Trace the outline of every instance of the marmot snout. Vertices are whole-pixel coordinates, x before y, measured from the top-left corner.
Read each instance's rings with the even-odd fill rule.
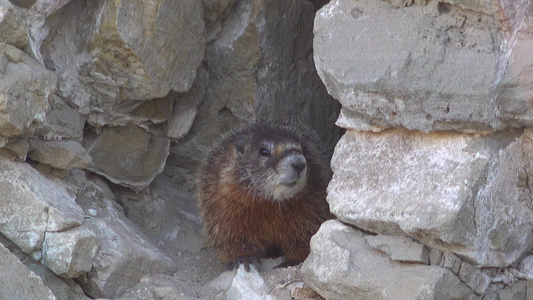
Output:
[[[199,207],[208,243],[214,250],[221,260],[231,268],[239,263],[244,263],[248,271],[248,264],[261,258],[285,255],[286,259],[278,268],[297,264],[304,260],[309,253],[309,241],[322,222],[332,217],[325,199],[327,182],[324,172],[325,160],[315,144],[319,141],[314,134],[307,130],[298,127],[251,124],[233,132],[222,138],[210,152],[206,163],[199,173],[198,180]]]

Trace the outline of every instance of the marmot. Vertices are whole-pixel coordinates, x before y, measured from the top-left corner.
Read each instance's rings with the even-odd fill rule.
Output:
[[[315,134],[304,126],[285,125],[249,124],[226,135],[212,148],[204,165],[198,173],[198,190],[199,210],[208,244],[222,261],[230,270],[242,263],[249,272],[249,264],[258,263],[260,258],[270,258],[285,255],[285,261],[275,267],[284,267],[300,264],[310,253],[310,239],[318,230],[322,222],[333,217],[326,202],[327,168],[323,153],[317,145],[319,141]]]

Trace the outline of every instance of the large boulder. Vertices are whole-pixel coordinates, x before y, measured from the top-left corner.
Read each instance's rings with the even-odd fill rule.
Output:
[[[0,136],[8,137],[19,136],[32,133],[36,126],[44,121],[46,112],[49,110],[49,98],[52,97],[57,85],[57,75],[52,72],[47,70],[35,60],[17,48],[8,44],[0,43]]]
[[[127,1],[93,1],[86,3],[71,1],[58,9],[54,18],[47,18],[40,27],[36,25],[32,30],[41,33],[39,36],[42,41],[33,41],[38,56],[61,77],[60,95],[69,106],[73,107],[94,126],[102,126],[107,124],[120,125],[137,121],[129,113],[148,100],[164,97],[172,90],[182,92],[190,88],[196,76],[196,71],[203,57],[205,47],[204,28],[201,2],[188,0],[179,2],[162,0],[131,3]],[[48,10],[35,8],[39,2],[30,9],[30,15],[37,21],[47,16]],[[50,118],[54,130],[61,118]],[[59,109],[68,109],[63,104]]]
[[[436,266],[430,266],[422,264],[415,264],[403,263],[392,260],[386,255],[370,246],[362,232],[343,224],[336,220],[331,220],[324,223],[316,235],[311,238],[311,253],[302,266],[302,273],[309,284],[324,297],[330,299],[370,299],[374,300],[383,299],[476,299],[473,291],[469,288],[454,274],[450,270]]]
[[[55,296],[49,288],[44,285],[40,277],[25,267],[20,260],[0,243],[0,263],[2,267],[0,271],[0,299],[20,299],[35,300],[39,299],[48,300],[56,300]]]
[[[341,220],[374,233],[412,236],[426,244],[461,256],[478,265],[503,267],[514,263],[522,254],[533,246],[533,236],[532,193],[530,189],[533,157],[532,131],[487,135],[470,135],[459,133],[441,133],[425,134],[398,129],[380,133],[348,131],[338,144],[332,162],[334,175],[329,187],[328,199],[332,212]]]
[[[437,130],[490,131],[530,124],[533,117],[531,106],[531,78],[527,75],[533,66],[529,49],[532,42],[530,8],[520,1],[419,1],[409,6],[413,1],[334,0],[318,12],[315,22],[314,55],[318,73],[330,92],[343,106],[339,124],[347,128],[378,131],[391,127],[399,127],[426,132]]]
[[[157,174],[163,171],[166,159],[169,153],[170,142],[168,138],[154,136],[145,130],[135,126],[130,125],[121,127],[107,127],[103,129],[100,135],[92,135],[86,134],[84,142],[86,148],[93,160],[93,164],[90,170],[104,176],[114,183],[135,188],[142,188],[147,187]]]
[[[0,209],[0,232],[10,239],[26,253],[30,254],[35,251],[40,252],[46,233],[65,231],[83,224],[84,213],[80,206],[76,204],[74,195],[69,191],[65,185],[58,180],[51,179],[46,177],[25,163],[15,162],[0,158],[0,189],[2,195]]]
[[[113,194],[107,185],[101,180],[88,181],[82,180],[84,187],[79,192],[76,200],[83,208],[89,217],[83,225],[94,232],[99,246],[92,263],[92,268],[80,283],[88,295],[96,298],[100,297],[111,298],[118,297],[136,284],[143,275],[156,273],[161,274],[170,274],[175,271],[176,265],[169,257],[160,250],[129,220],[125,217],[120,206],[114,200]]]

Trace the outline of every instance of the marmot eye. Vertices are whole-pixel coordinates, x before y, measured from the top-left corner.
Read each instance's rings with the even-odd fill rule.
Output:
[[[270,154],[270,150],[266,148],[262,147],[263,148],[259,148],[259,154],[263,156],[269,156]]]

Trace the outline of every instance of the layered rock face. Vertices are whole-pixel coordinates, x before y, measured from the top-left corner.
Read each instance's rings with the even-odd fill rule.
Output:
[[[337,125],[348,129],[337,145],[332,160],[333,178],[328,188],[328,202],[338,220],[325,223],[311,242],[312,252],[301,270],[313,288],[326,298],[337,299],[354,295],[359,299],[527,299],[532,298],[530,257],[533,244],[533,193],[531,189],[533,166],[532,122],[533,94],[531,90],[533,7],[530,1],[398,1],[334,0],[317,12],[315,20],[314,56],[318,73],[329,91],[343,106]]]
[[[206,273],[204,265],[210,265],[214,278],[219,267],[203,246],[192,190],[194,173],[209,147],[222,133],[242,124],[261,119],[285,120],[295,118],[316,128],[331,152],[342,131],[334,125],[340,106],[328,93],[315,70],[312,53],[314,8],[312,3],[302,0],[275,0],[182,1],[164,0],[136,1],[107,0],[87,1],[70,0],[0,1],[0,195],[0,258],[6,267],[1,272],[0,299],[70,299],[140,297],[136,291],[127,291],[151,274],[175,279],[176,285],[200,285],[206,282],[179,277],[194,269],[201,277]],[[23,285],[29,288],[22,291],[16,287]]]

